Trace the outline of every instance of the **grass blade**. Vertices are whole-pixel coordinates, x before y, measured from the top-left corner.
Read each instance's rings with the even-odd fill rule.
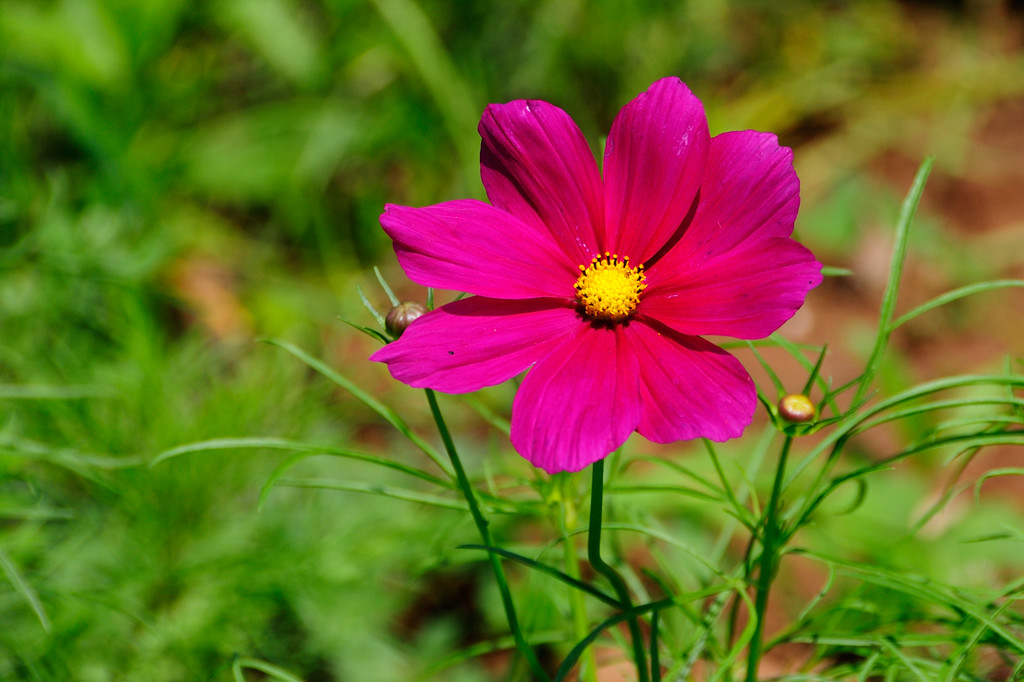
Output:
[[[458,545],[458,549],[477,549],[492,553],[511,560],[550,576],[566,584],[574,589],[587,593],[610,606],[617,608],[621,606],[615,598],[584,582],[576,579],[561,571],[551,566],[510,551],[499,548],[476,544]]]
[[[275,679],[281,680],[283,682],[303,682],[302,679],[277,666],[262,660],[250,658],[237,658],[236,663],[239,668],[245,668],[259,671]]]
[[[42,604],[34,590],[23,578],[4,550],[0,548],[0,568],[14,589],[32,609],[45,632],[50,633],[52,628],[51,622]]]
[[[903,203],[897,225],[894,245],[887,284],[882,300],[875,342],[864,372],[860,379],[859,386],[852,402],[856,404],[863,398],[879,368],[893,329],[893,318],[905,261],[911,226],[927,179],[931,171],[934,159],[928,157],[921,165],[916,175],[911,189]]]
[[[297,479],[283,478],[278,481],[278,485],[290,487],[335,490],[371,494],[444,508],[465,511],[467,506],[463,500],[451,499],[407,489],[370,483],[349,481],[340,481],[328,479]]]
[[[387,421],[430,458],[449,478],[454,475],[450,465],[441,457],[440,453],[409,427],[394,410],[372,397],[356,384],[331,368],[321,361],[311,356],[301,349],[286,341],[275,339],[267,339],[266,342],[288,352],[304,363],[350,393]]]
[[[965,286],[947,292],[915,308],[894,321],[890,328],[895,329],[926,312],[959,299],[978,293],[999,289],[1018,287],[1024,287],[1024,280],[993,280]]]

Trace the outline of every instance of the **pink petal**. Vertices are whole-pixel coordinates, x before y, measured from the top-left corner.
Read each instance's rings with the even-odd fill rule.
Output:
[[[631,351],[636,357],[643,409],[643,413],[638,432],[653,442],[665,443],[702,437],[719,442],[739,436],[751,421],[756,407],[756,392],[752,379],[738,360],[721,349],[702,339],[682,335],[668,329],[634,321],[629,326],[627,337]]]
[[[564,111],[546,102],[533,100],[517,100],[504,105],[490,104],[484,112],[478,129],[482,138],[481,159],[482,181],[492,204],[513,214],[539,231],[546,231],[576,265],[588,263],[601,247],[596,238],[596,231],[603,223],[603,190],[594,155],[577,126]]]
[[[654,267],[648,278],[649,286],[638,307],[637,314],[657,320],[686,335],[725,335],[743,339],[764,338],[776,330],[800,308],[808,292],[822,281],[821,266],[810,251],[790,238],[777,237],[746,244],[692,267],[671,273],[667,281],[659,278],[665,270]]]
[[[476,200],[456,200],[422,208],[414,208],[389,204],[380,219],[383,228],[392,239],[399,262],[409,277],[421,285],[467,292],[490,297],[511,299],[544,296],[574,297],[573,285],[578,276],[578,263],[564,255],[549,235],[499,209]]]
[[[739,131],[718,135],[712,139],[697,210],[691,223],[677,245],[660,261],[650,266],[649,273],[663,267],[674,272],[682,272],[750,240],[758,240],[791,236],[799,205],[799,181],[793,168],[791,149],[779,146],[776,135],[752,131]]]
[[[532,368],[523,381],[513,403],[511,437],[514,448],[533,464],[547,472],[578,471],[607,455],[623,444],[640,420],[640,399],[637,388],[636,363],[624,338],[626,330],[622,326],[604,328],[587,325],[578,329],[575,337],[555,348]]]
[[[500,383],[522,372],[546,355],[554,347],[570,338],[582,324],[574,309],[552,299],[502,300],[479,297],[471,297],[448,304],[414,321],[400,338],[374,353],[369,359],[386,363],[395,379],[414,387],[424,387],[450,393],[464,393]]]
[[[666,78],[658,81],[623,108],[613,123],[606,145],[604,164],[606,199],[607,249],[629,257],[636,264],[645,262],[666,245],[679,229],[689,212],[703,177],[709,142],[709,133],[702,104],[677,78]]]

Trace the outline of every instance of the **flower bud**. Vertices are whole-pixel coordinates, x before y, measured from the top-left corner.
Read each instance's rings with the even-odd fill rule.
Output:
[[[805,423],[813,421],[816,416],[816,408],[813,402],[806,396],[802,394],[790,394],[782,398],[778,405],[779,414],[788,422],[797,423]]]
[[[415,302],[403,302],[390,309],[385,318],[385,326],[388,332],[396,338],[400,337],[409,325],[415,320],[427,312],[427,310],[422,304]]]

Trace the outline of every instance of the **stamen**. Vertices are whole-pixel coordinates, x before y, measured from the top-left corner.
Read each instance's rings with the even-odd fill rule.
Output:
[[[617,254],[606,252],[602,255],[594,257],[588,266],[579,265],[581,273],[574,286],[577,299],[582,306],[586,315],[594,319],[613,322],[621,322],[630,316],[636,309],[641,293],[646,287],[643,266],[630,267],[628,256],[621,257]]]

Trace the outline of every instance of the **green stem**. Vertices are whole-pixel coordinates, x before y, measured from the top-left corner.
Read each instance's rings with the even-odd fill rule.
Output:
[[[573,490],[576,478],[574,474],[560,474],[561,523],[564,540],[564,560],[566,573],[577,580],[581,580],[579,558],[573,533],[577,526],[577,511],[574,499]],[[579,642],[588,636],[590,630],[584,595],[580,590],[570,587],[569,598],[572,617],[574,638]],[[580,678],[586,682],[598,682],[596,659],[593,648],[589,647],[582,655]]]
[[[451,436],[439,408],[434,391],[430,389],[425,391],[432,415],[437,425],[443,444],[455,471],[458,485],[463,494],[483,543],[488,548],[494,548],[488,526],[488,522],[479,508],[474,491],[465,472]],[[546,682],[550,679],[544,671],[531,647],[525,639],[520,629],[510,591],[500,558],[495,552],[487,552],[499,590],[508,623],[517,647],[526,659],[535,678]]]
[[[592,484],[590,518],[588,537],[588,558],[594,570],[604,575],[614,589],[623,610],[633,609],[633,605],[626,585],[617,571],[603,560],[600,554],[603,504],[604,460],[598,460],[592,466]],[[633,655],[638,675],[638,682],[649,682],[649,675],[643,637],[639,625],[639,619],[634,615],[627,619],[633,646]]]
[[[759,560],[759,570],[755,600],[755,611],[756,623],[748,654],[746,682],[756,682],[758,677],[759,663],[763,654],[764,638],[764,625],[769,593],[776,571],[779,557],[778,552],[782,545],[779,516],[782,488],[789,451],[792,443],[792,437],[787,436],[783,444],[770,498],[768,504],[762,535],[762,551]]]

